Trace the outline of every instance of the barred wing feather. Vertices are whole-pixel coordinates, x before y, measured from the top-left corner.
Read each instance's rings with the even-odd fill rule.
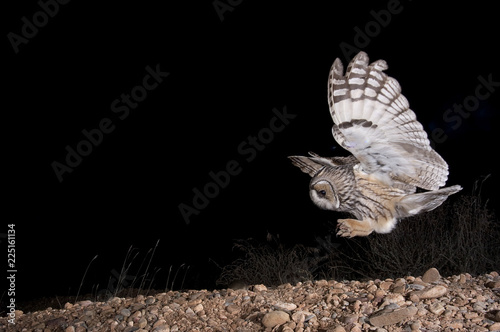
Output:
[[[331,115],[335,124],[332,130],[335,140],[358,159],[362,171],[372,175],[385,183],[413,192],[418,187],[428,190],[435,190],[444,185],[448,175],[448,164],[431,148],[427,135],[411,109],[407,100],[401,93],[401,87],[397,81],[383,72],[389,67],[383,59],[368,64],[368,55],[361,51],[350,63],[345,74],[341,60],[337,58],[331,68],[328,84],[328,96]]]

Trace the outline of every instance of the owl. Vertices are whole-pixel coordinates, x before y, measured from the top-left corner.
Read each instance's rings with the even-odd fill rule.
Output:
[[[407,100],[401,93],[401,87],[396,80],[383,72],[389,67],[383,59],[369,64],[367,53],[359,52],[350,63],[345,74],[342,62],[337,58],[332,65],[328,80],[328,100],[330,112],[334,122],[332,133],[337,143],[353,155],[346,157],[323,157],[311,152],[309,157],[301,156],[289,156],[293,164],[312,177],[309,187],[310,198],[320,209],[347,212],[356,218],[338,220],[338,235],[344,237],[366,236],[374,231],[378,233],[388,233],[393,230],[399,219],[430,211],[441,205],[449,196],[463,189],[458,185],[442,188],[445,184],[448,176],[448,165],[438,153],[431,148],[427,135],[411,109]]]

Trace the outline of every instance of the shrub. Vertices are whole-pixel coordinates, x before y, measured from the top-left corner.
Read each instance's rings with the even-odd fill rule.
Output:
[[[311,253],[317,250],[314,248],[307,248],[302,245],[296,245],[291,248],[287,248],[277,240],[275,239],[263,244],[258,244],[250,240],[237,240],[233,248],[243,252],[244,257],[236,259],[232,264],[223,267],[221,275],[216,284],[227,286],[236,281],[250,285],[259,284],[264,284],[268,286],[275,286],[286,283],[294,284],[300,281],[310,280],[314,279],[314,273],[318,265]]]

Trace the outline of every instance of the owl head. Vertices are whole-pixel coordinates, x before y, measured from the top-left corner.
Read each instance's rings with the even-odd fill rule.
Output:
[[[321,157],[315,153],[309,152],[312,157],[298,156],[290,156],[293,165],[297,166],[305,173],[309,174],[312,178],[309,187],[309,193],[312,201],[321,209],[341,211],[341,200],[342,192],[346,190],[344,183],[348,182],[346,178],[350,173],[353,165],[359,163],[353,156],[347,157]]]
[[[319,208],[327,210],[338,210],[340,205],[340,201],[334,185],[331,181],[327,179],[322,176],[318,177],[313,177],[310,183],[310,195],[311,199]]]

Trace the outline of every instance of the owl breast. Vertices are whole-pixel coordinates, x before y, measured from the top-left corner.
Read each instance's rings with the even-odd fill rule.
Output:
[[[378,181],[369,175],[355,168],[353,173],[354,175],[357,190],[350,195],[348,205],[352,206],[350,212],[360,219],[369,218],[373,220],[384,219],[392,219],[396,217],[395,204],[400,198],[406,195],[405,191],[388,185],[384,182]]]

